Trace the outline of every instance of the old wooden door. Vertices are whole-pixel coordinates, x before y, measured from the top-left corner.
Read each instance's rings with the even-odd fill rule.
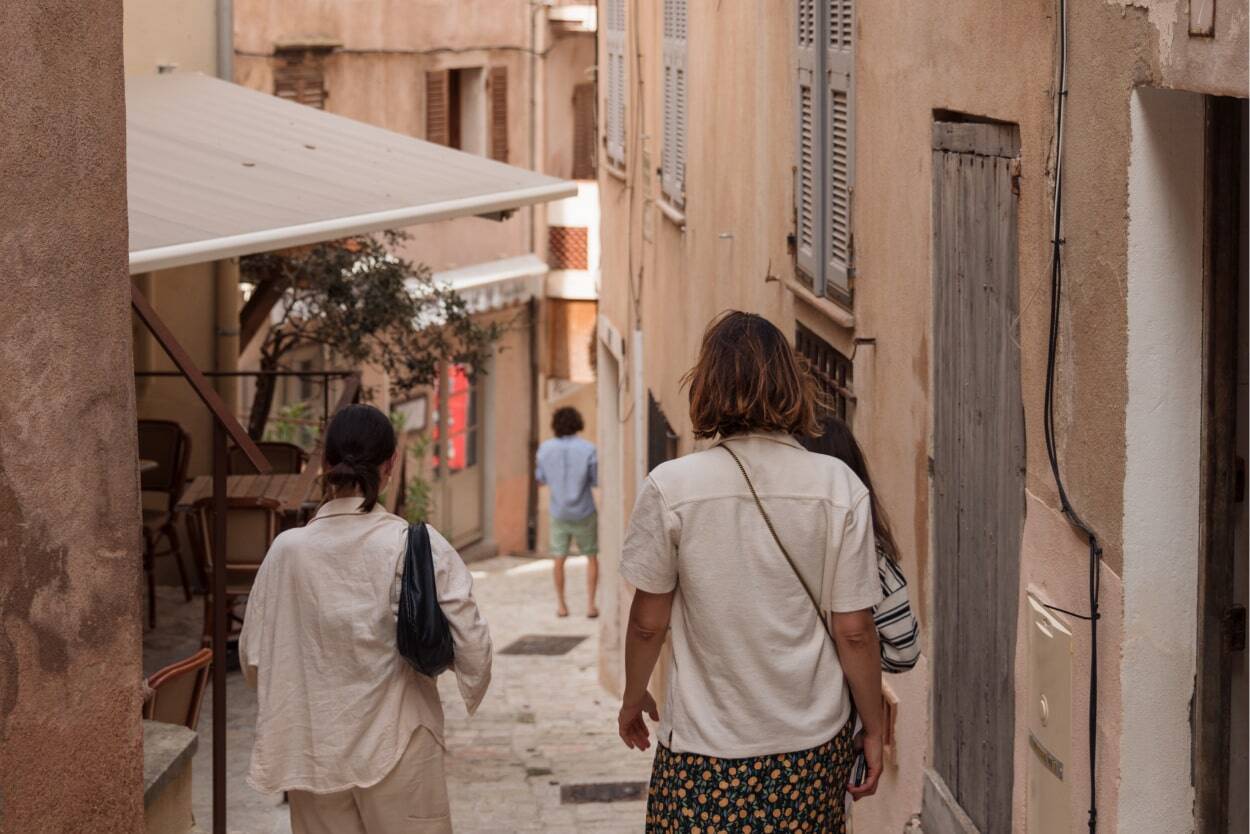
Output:
[[[933,297],[934,301],[933,524],[934,539],[933,768],[925,794],[925,832],[965,831],[969,820],[982,832],[1010,832],[1013,773],[1014,705],[1013,675],[1024,493],[1024,443],[1018,329],[1017,202],[1013,162],[1018,154],[1018,128],[1008,125],[937,122],[933,134]]]

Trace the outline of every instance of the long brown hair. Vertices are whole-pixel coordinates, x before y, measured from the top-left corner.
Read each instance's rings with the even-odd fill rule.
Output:
[[[777,327],[760,315],[737,311],[729,311],[715,318],[705,332],[697,363],[684,377],[683,382],[689,386],[690,414],[695,438],[726,437],[754,431],[773,431],[812,437],[821,434],[817,417],[820,395],[808,368]]]
[[[848,465],[868,490],[873,521],[874,533],[877,543],[891,560],[898,560],[898,548],[886,513],[873,486],[865,457],[849,426],[845,421],[830,414],[825,420],[825,431],[822,440],[831,455],[838,458]]]

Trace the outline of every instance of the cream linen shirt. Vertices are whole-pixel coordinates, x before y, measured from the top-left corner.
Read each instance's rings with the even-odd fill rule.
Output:
[[[662,464],[650,473],[635,504],[623,550],[620,574],[637,588],[652,593],[675,592],[671,624],[672,662],[658,736],[671,750],[727,758],[741,758],[804,750],[828,742],[848,720],[852,704],[837,653],[809,599],[769,531],[734,460],[723,449],[711,448]],[[825,611],[847,612],[873,608],[881,599],[868,490],[841,460],[807,451],[787,434],[758,434],[724,440],[742,460],[781,539]]]
[[[326,502],[307,526],[286,531],[276,538],[262,564],[249,597],[239,645],[240,661],[249,684],[258,690],[258,715],[248,783],[262,793],[297,790],[326,793],[376,784],[395,767],[417,728],[427,728],[443,745],[444,714],[435,680],[415,672],[396,649],[396,611],[408,523],[377,505],[370,513],[359,512],[360,498],[342,498]],[[439,602],[451,628],[455,653],[454,672],[470,715],[478,708],[490,681],[492,650],[490,634],[473,598],[471,575],[457,553],[441,535],[429,528]]]

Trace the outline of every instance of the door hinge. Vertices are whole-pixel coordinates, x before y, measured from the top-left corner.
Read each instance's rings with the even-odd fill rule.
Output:
[[[1247,611],[1244,605],[1234,605],[1226,611],[1224,619],[1224,634],[1226,651],[1233,652],[1243,652],[1246,648]]]
[[[1022,167],[1020,158],[1011,158],[1009,169],[1011,180],[1011,189],[1013,194],[1018,196],[1020,193],[1020,181],[1022,173]]]

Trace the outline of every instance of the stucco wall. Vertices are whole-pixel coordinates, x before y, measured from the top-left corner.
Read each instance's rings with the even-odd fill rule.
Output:
[[[508,163],[529,167],[530,4],[487,0],[424,0],[420,2],[342,3],[319,0],[235,0],[235,77],[239,83],[272,94],[274,45],[312,39],[331,41],[340,45],[324,59],[328,111],[420,138],[425,138],[425,72],[444,69],[505,66],[508,72]],[[521,210],[505,222],[466,218],[409,228],[413,240],[404,248],[405,255],[438,271],[530,252],[529,210]],[[542,113],[543,91],[541,84],[535,96],[538,113]]]
[[[1204,105],[1202,96],[1143,88],[1132,95],[1132,151],[1129,171],[1128,398],[1125,418],[1128,465],[1124,486],[1125,539],[1124,596],[1125,634],[1122,665],[1124,691],[1121,829],[1146,834],[1192,830],[1194,791],[1188,780],[1174,777],[1187,771],[1190,760],[1190,708],[1196,664],[1197,602],[1200,544],[1200,488],[1203,382]],[[1152,802],[1139,801],[1148,792]]]
[[[643,387],[654,391],[676,431],[688,439],[689,426],[678,378],[691,362],[704,324],[718,310],[735,305],[763,313],[788,330],[797,317],[854,360],[857,428],[896,530],[927,630],[932,624],[929,551],[929,380],[935,360],[931,353],[931,124],[942,111],[1017,123],[1021,133],[1019,228],[1020,331],[1027,455],[1026,520],[1021,557],[1021,591],[1030,584],[1049,602],[1079,611],[1086,609],[1087,549],[1061,517],[1041,431],[1049,309],[1049,254],[1056,24],[1053,5],[963,0],[927,14],[894,1],[857,5],[854,328],[845,326],[846,316],[789,288],[794,270],[784,239],[792,229],[794,3],[771,17],[756,6],[690,5],[689,120],[685,230],[656,210],[662,126],[660,0],[629,3],[626,179],[601,169],[603,314],[626,338],[640,320],[644,336]],[[1246,5],[1218,3],[1215,38],[1192,39],[1179,21],[1190,5],[1179,0],[1106,2],[1069,3],[1069,84],[1065,171],[1065,294],[1061,314],[1055,421],[1068,494],[1099,534],[1104,550],[1100,639],[1099,762],[1100,829],[1117,830],[1118,779],[1131,762],[1120,760],[1121,666],[1122,604],[1126,467],[1127,335],[1130,96],[1143,83],[1246,96]],[[880,798],[856,805],[856,825],[893,832],[920,806],[920,780],[928,749],[928,666],[890,681],[900,700],[899,767],[886,773]],[[1087,805],[1086,714],[1090,647],[1087,626],[1069,621],[1074,636],[1071,818],[1074,831],[1083,825]],[[1027,760],[1025,630],[1021,628],[1017,655],[1016,820],[1023,822]],[[625,457],[622,513],[627,515],[637,481],[636,412],[619,430]],[[643,403],[624,368],[623,412]],[[1185,675],[1183,668],[1160,686],[1170,692]],[[1177,639],[1193,644],[1193,629],[1186,625]]]
[[[0,204],[8,208],[0,242],[8,267],[0,316],[0,362],[6,384],[0,407],[0,700],[0,830],[33,834],[73,831],[134,832],[143,827],[140,703],[139,507],[128,300],[121,3],[51,1],[8,5],[0,35],[0,108],[6,116],[0,120]]]
[[[216,75],[216,0],[123,0],[124,16],[123,36],[125,72],[127,76],[156,74],[159,65],[175,64],[178,71],[199,72],[210,75]]]

